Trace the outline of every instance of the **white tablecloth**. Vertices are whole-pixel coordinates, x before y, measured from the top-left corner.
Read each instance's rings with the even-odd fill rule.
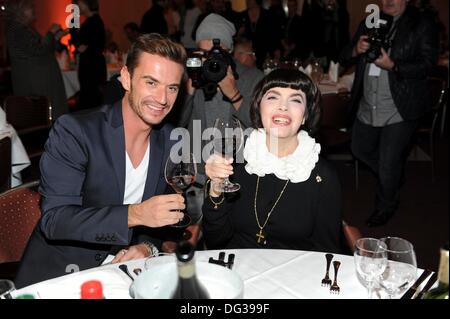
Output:
[[[331,94],[336,94],[343,91],[346,92],[350,92],[353,84],[354,78],[354,73],[351,74],[342,76],[337,83],[329,81],[330,80],[324,80],[319,83],[319,88],[321,92],[322,95]]]
[[[21,185],[22,183],[21,173],[20,172],[31,164],[31,162],[25,149],[18,135],[14,128],[11,125],[7,124],[5,126],[1,125],[0,130],[0,139],[7,137],[11,137],[11,162],[12,166],[11,173],[12,171],[11,182],[11,186],[14,187]],[[4,116],[4,111],[0,108],[1,115],[0,116]]]
[[[69,98],[73,96],[80,90],[80,86],[78,78],[78,74],[77,70],[62,70],[62,74],[67,98]],[[108,66],[107,71],[107,78],[108,80],[115,75],[120,73],[120,67],[118,66]]]
[[[344,255],[335,255],[333,260],[339,260],[341,264],[338,277],[338,283],[341,290],[340,294],[331,294],[329,287],[322,287],[321,282],[325,273],[326,263],[325,254],[320,252],[314,252],[283,250],[248,250],[243,249],[239,250],[224,250],[228,254],[232,253],[236,255],[233,269],[242,279],[244,283],[244,299],[367,299],[367,292],[365,288],[359,281],[356,275],[353,257]],[[87,280],[96,279],[102,281],[106,298],[130,299],[128,289],[132,282],[116,265],[107,265],[68,275],[43,282],[16,291],[13,295],[32,293],[38,298],[79,298],[79,289],[82,283]],[[196,261],[208,261],[210,257],[218,259],[219,251],[197,251],[196,256]],[[144,269],[145,260],[134,260],[126,263],[131,271],[136,268]],[[333,266],[330,270],[331,280],[334,275]]]

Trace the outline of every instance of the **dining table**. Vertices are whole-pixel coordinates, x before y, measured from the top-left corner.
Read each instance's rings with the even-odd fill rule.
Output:
[[[78,77],[78,73],[77,69],[70,68],[66,68],[61,70],[62,75],[64,83],[65,90],[67,98],[74,96],[80,89],[80,85]],[[119,74],[121,69],[121,65],[117,64],[107,64],[107,79],[109,80],[115,75]]]
[[[232,271],[236,273],[243,281],[243,299],[332,299],[336,300],[347,299],[366,299],[368,295],[366,289],[356,274],[353,256],[347,255],[333,254],[333,261],[339,261],[340,265],[337,278],[337,283],[340,288],[338,293],[331,291],[330,286],[321,285],[326,271],[326,253],[322,252],[291,250],[249,249],[234,249],[230,250],[213,250],[195,251],[195,262],[207,262],[212,258],[216,261],[221,252],[228,256],[231,254],[235,255]],[[99,280],[103,285],[104,296],[108,299],[132,299],[130,292],[130,287],[135,279],[140,275],[136,270],[151,271],[156,268],[148,267],[148,259],[138,259],[119,264],[107,263],[98,267],[78,272],[74,272],[64,276],[37,283],[13,292],[13,297],[25,294],[32,294],[37,299],[80,299],[80,288],[83,283],[90,280]],[[120,269],[119,265],[127,265],[131,278]],[[334,273],[332,265],[329,274],[332,281],[334,281]],[[152,257],[152,264],[157,264],[157,259],[166,257]],[[374,298],[385,298],[377,291]],[[76,268],[68,268],[68,271],[72,271]],[[418,275],[422,272],[418,269]]]

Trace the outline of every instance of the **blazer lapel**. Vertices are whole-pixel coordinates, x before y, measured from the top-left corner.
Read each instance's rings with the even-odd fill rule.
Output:
[[[150,136],[150,152],[148,170],[147,178],[143,197],[143,201],[155,195],[156,189],[162,172],[162,168],[165,163],[163,163],[164,151],[164,142],[162,138],[161,139],[162,134],[160,134],[159,130],[153,129]]]
[[[110,134],[108,134],[108,141],[110,152],[111,157],[111,161],[113,165],[116,177],[117,186],[119,191],[118,198],[120,203],[123,203],[125,187],[125,176],[126,172],[125,155],[126,150],[125,147],[125,140],[123,122],[122,109],[121,100],[112,107],[109,119],[111,126],[109,127],[110,131]]]

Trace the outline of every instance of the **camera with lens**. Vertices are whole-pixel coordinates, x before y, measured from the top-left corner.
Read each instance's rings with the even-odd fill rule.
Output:
[[[219,39],[213,39],[213,46],[211,50],[203,54],[196,52],[192,53],[187,60],[186,65],[188,74],[192,81],[193,88],[202,89],[204,93],[206,101],[211,100],[217,92],[218,84],[227,74],[228,67],[231,66],[235,79],[238,79],[238,75],[236,71],[236,66],[231,55],[225,50],[221,48]]]
[[[384,15],[377,20],[377,26],[371,29],[369,29],[367,42],[370,44],[370,48],[366,53],[366,60],[368,63],[372,63],[380,57],[382,48],[387,52],[390,48],[392,44],[392,40],[391,38],[393,33],[391,29],[393,20],[392,16]]]

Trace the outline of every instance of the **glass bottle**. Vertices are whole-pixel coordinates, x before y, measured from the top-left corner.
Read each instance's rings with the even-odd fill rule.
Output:
[[[432,289],[424,295],[424,299],[449,299],[449,245],[448,243],[443,247],[441,248],[440,255],[440,262],[438,275],[439,283],[437,287]]]
[[[81,289],[81,299],[105,299],[103,293],[103,287],[101,282],[96,280],[92,280],[86,282],[82,284]]]
[[[209,294],[199,281],[196,275],[195,262],[194,256],[195,252],[194,248],[188,241],[181,241],[177,246],[176,251],[178,275],[178,281],[177,286],[171,299],[210,299]]]

